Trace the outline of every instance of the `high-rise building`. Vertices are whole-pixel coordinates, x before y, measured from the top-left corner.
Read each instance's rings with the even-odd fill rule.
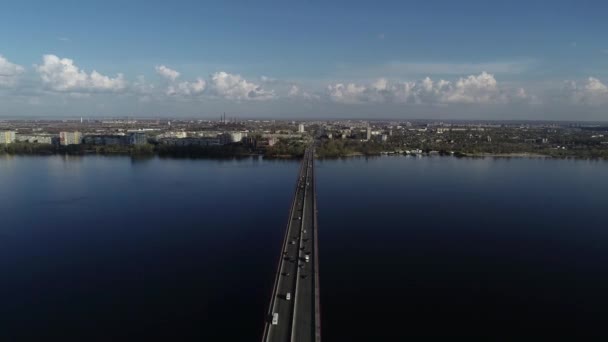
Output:
[[[16,141],[21,142],[35,143],[44,144],[52,144],[53,140],[56,136],[49,134],[37,134],[34,133],[30,134],[16,134],[15,139]]]
[[[132,145],[142,145],[147,143],[147,138],[145,133],[138,132],[134,132],[129,134],[129,144]]]
[[[9,144],[14,142],[15,140],[15,132],[13,131],[0,131],[0,144]]]
[[[366,140],[368,140],[368,142],[371,138],[371,128],[369,125],[366,130]]]
[[[60,144],[66,146],[68,145],[81,144],[82,138],[82,136],[80,132],[76,131],[74,132],[60,132]]]
[[[243,133],[239,132],[227,132],[220,135],[219,136],[220,144],[224,145],[232,143],[241,142],[243,138]]]
[[[305,124],[299,124],[298,128],[298,132],[300,133],[304,133],[305,132],[304,125]]]

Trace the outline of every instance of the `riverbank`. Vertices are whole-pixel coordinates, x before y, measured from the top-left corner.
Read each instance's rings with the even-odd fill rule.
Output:
[[[563,159],[586,160],[608,160],[608,157],[592,157],[572,155],[553,155],[533,153],[463,153],[421,153],[401,153],[391,152],[389,153],[371,153],[367,154],[359,153],[353,153],[336,156],[316,156],[316,158],[326,160],[353,158],[368,157],[393,156],[396,157],[442,157],[465,158],[470,158],[474,159],[479,158],[488,158],[507,159],[511,158],[520,159]]]
[[[57,146],[51,145],[24,143],[0,145],[0,155],[36,155],[40,156],[63,155],[86,155],[129,156],[141,158],[154,156],[176,158],[243,158],[255,156],[261,156],[267,159],[298,159],[302,157],[300,146],[291,149],[283,148],[272,148],[265,150],[253,150],[241,144],[234,144],[218,146],[178,146],[156,145],[149,144],[145,145],[112,145],[108,146],[82,145]],[[461,158],[542,158],[594,160],[608,160],[608,155],[604,151],[574,150],[543,150],[542,153],[536,152],[513,152],[501,153],[479,152],[441,151],[423,151],[419,150],[409,151],[382,151],[378,149],[371,149],[367,151],[356,151],[348,149],[336,150],[329,152],[325,149],[319,147],[315,156],[320,159],[334,159],[358,157],[368,157],[385,155],[396,156],[450,156]]]
[[[553,158],[552,156],[543,154],[533,153],[476,153],[466,154],[465,152],[464,157],[478,157],[485,158],[483,157],[502,158]]]

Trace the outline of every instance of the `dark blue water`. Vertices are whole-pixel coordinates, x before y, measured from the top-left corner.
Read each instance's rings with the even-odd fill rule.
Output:
[[[29,340],[128,341],[158,339],[182,341],[255,341],[263,328],[264,316],[273,281],[283,230],[287,217],[298,166],[297,162],[268,161],[166,160],[158,159],[134,161],[128,158],[87,157],[83,158],[33,157],[0,160],[0,341]]]
[[[327,340],[392,341],[407,337],[423,340],[441,337],[462,337],[479,340],[530,340],[534,337],[565,336],[607,337],[608,315],[608,163],[602,162],[528,159],[477,159],[384,157],[372,159],[318,162],[318,175],[323,331]]]
[[[428,339],[444,336],[495,339],[543,337],[553,335],[598,337],[608,335],[604,328],[608,315],[608,162],[527,159],[383,158],[322,161],[317,164],[319,210],[322,314],[325,341]],[[91,341],[160,339],[186,341],[259,341],[298,165],[293,161],[132,159],[100,157],[0,157],[0,340],[68,340]]]

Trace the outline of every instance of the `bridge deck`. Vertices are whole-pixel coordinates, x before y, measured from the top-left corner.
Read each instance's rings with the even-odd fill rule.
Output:
[[[263,336],[263,341],[320,341],[320,320],[318,278],[318,257],[316,205],[316,197],[314,173],[314,152],[310,147],[306,152],[301,166],[284,239],[279,263]],[[278,314],[277,324],[273,324],[273,318],[274,314]],[[286,298],[290,293],[290,300]]]

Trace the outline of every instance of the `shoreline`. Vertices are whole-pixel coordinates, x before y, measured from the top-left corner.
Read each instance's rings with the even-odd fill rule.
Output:
[[[519,153],[479,153],[469,154],[463,153],[464,157],[482,157],[503,158],[557,158],[552,156],[543,154],[533,153],[521,152]]]
[[[509,158],[524,159],[549,159],[562,160],[566,159],[579,160],[595,160],[608,161],[608,158],[598,157],[588,157],[571,155],[567,156],[554,156],[542,154],[521,152],[519,153],[506,153],[502,154],[496,153],[474,153],[468,154],[464,153],[458,154],[431,154],[427,153],[413,154],[391,153],[363,154],[364,153],[327,157],[322,157],[316,156],[317,159],[326,160],[359,157],[379,157],[383,156],[406,157],[441,157],[464,158],[477,159],[488,158],[505,159]]]
[[[7,153],[0,153],[0,157],[5,156],[38,156],[42,157],[55,155],[60,156],[127,156],[135,158],[151,158],[155,157],[162,158],[189,159],[227,159],[255,157],[259,157],[270,160],[296,160],[301,158],[301,156],[295,155],[264,155],[263,153],[209,154],[158,153],[158,151],[131,153],[128,151],[104,151],[86,150],[77,152],[55,151],[38,151]],[[407,154],[394,152],[395,153],[371,153],[367,154],[360,152],[354,152],[336,156],[323,156],[315,155],[315,158],[321,160],[327,160],[349,158],[372,157],[388,156],[411,157],[444,157],[467,158],[492,158],[501,159],[510,158],[533,159],[565,159],[588,160],[608,160],[608,158],[600,157],[591,157],[571,155],[554,156],[546,154],[533,153],[529,152],[505,153],[460,153],[450,154],[428,153]]]

